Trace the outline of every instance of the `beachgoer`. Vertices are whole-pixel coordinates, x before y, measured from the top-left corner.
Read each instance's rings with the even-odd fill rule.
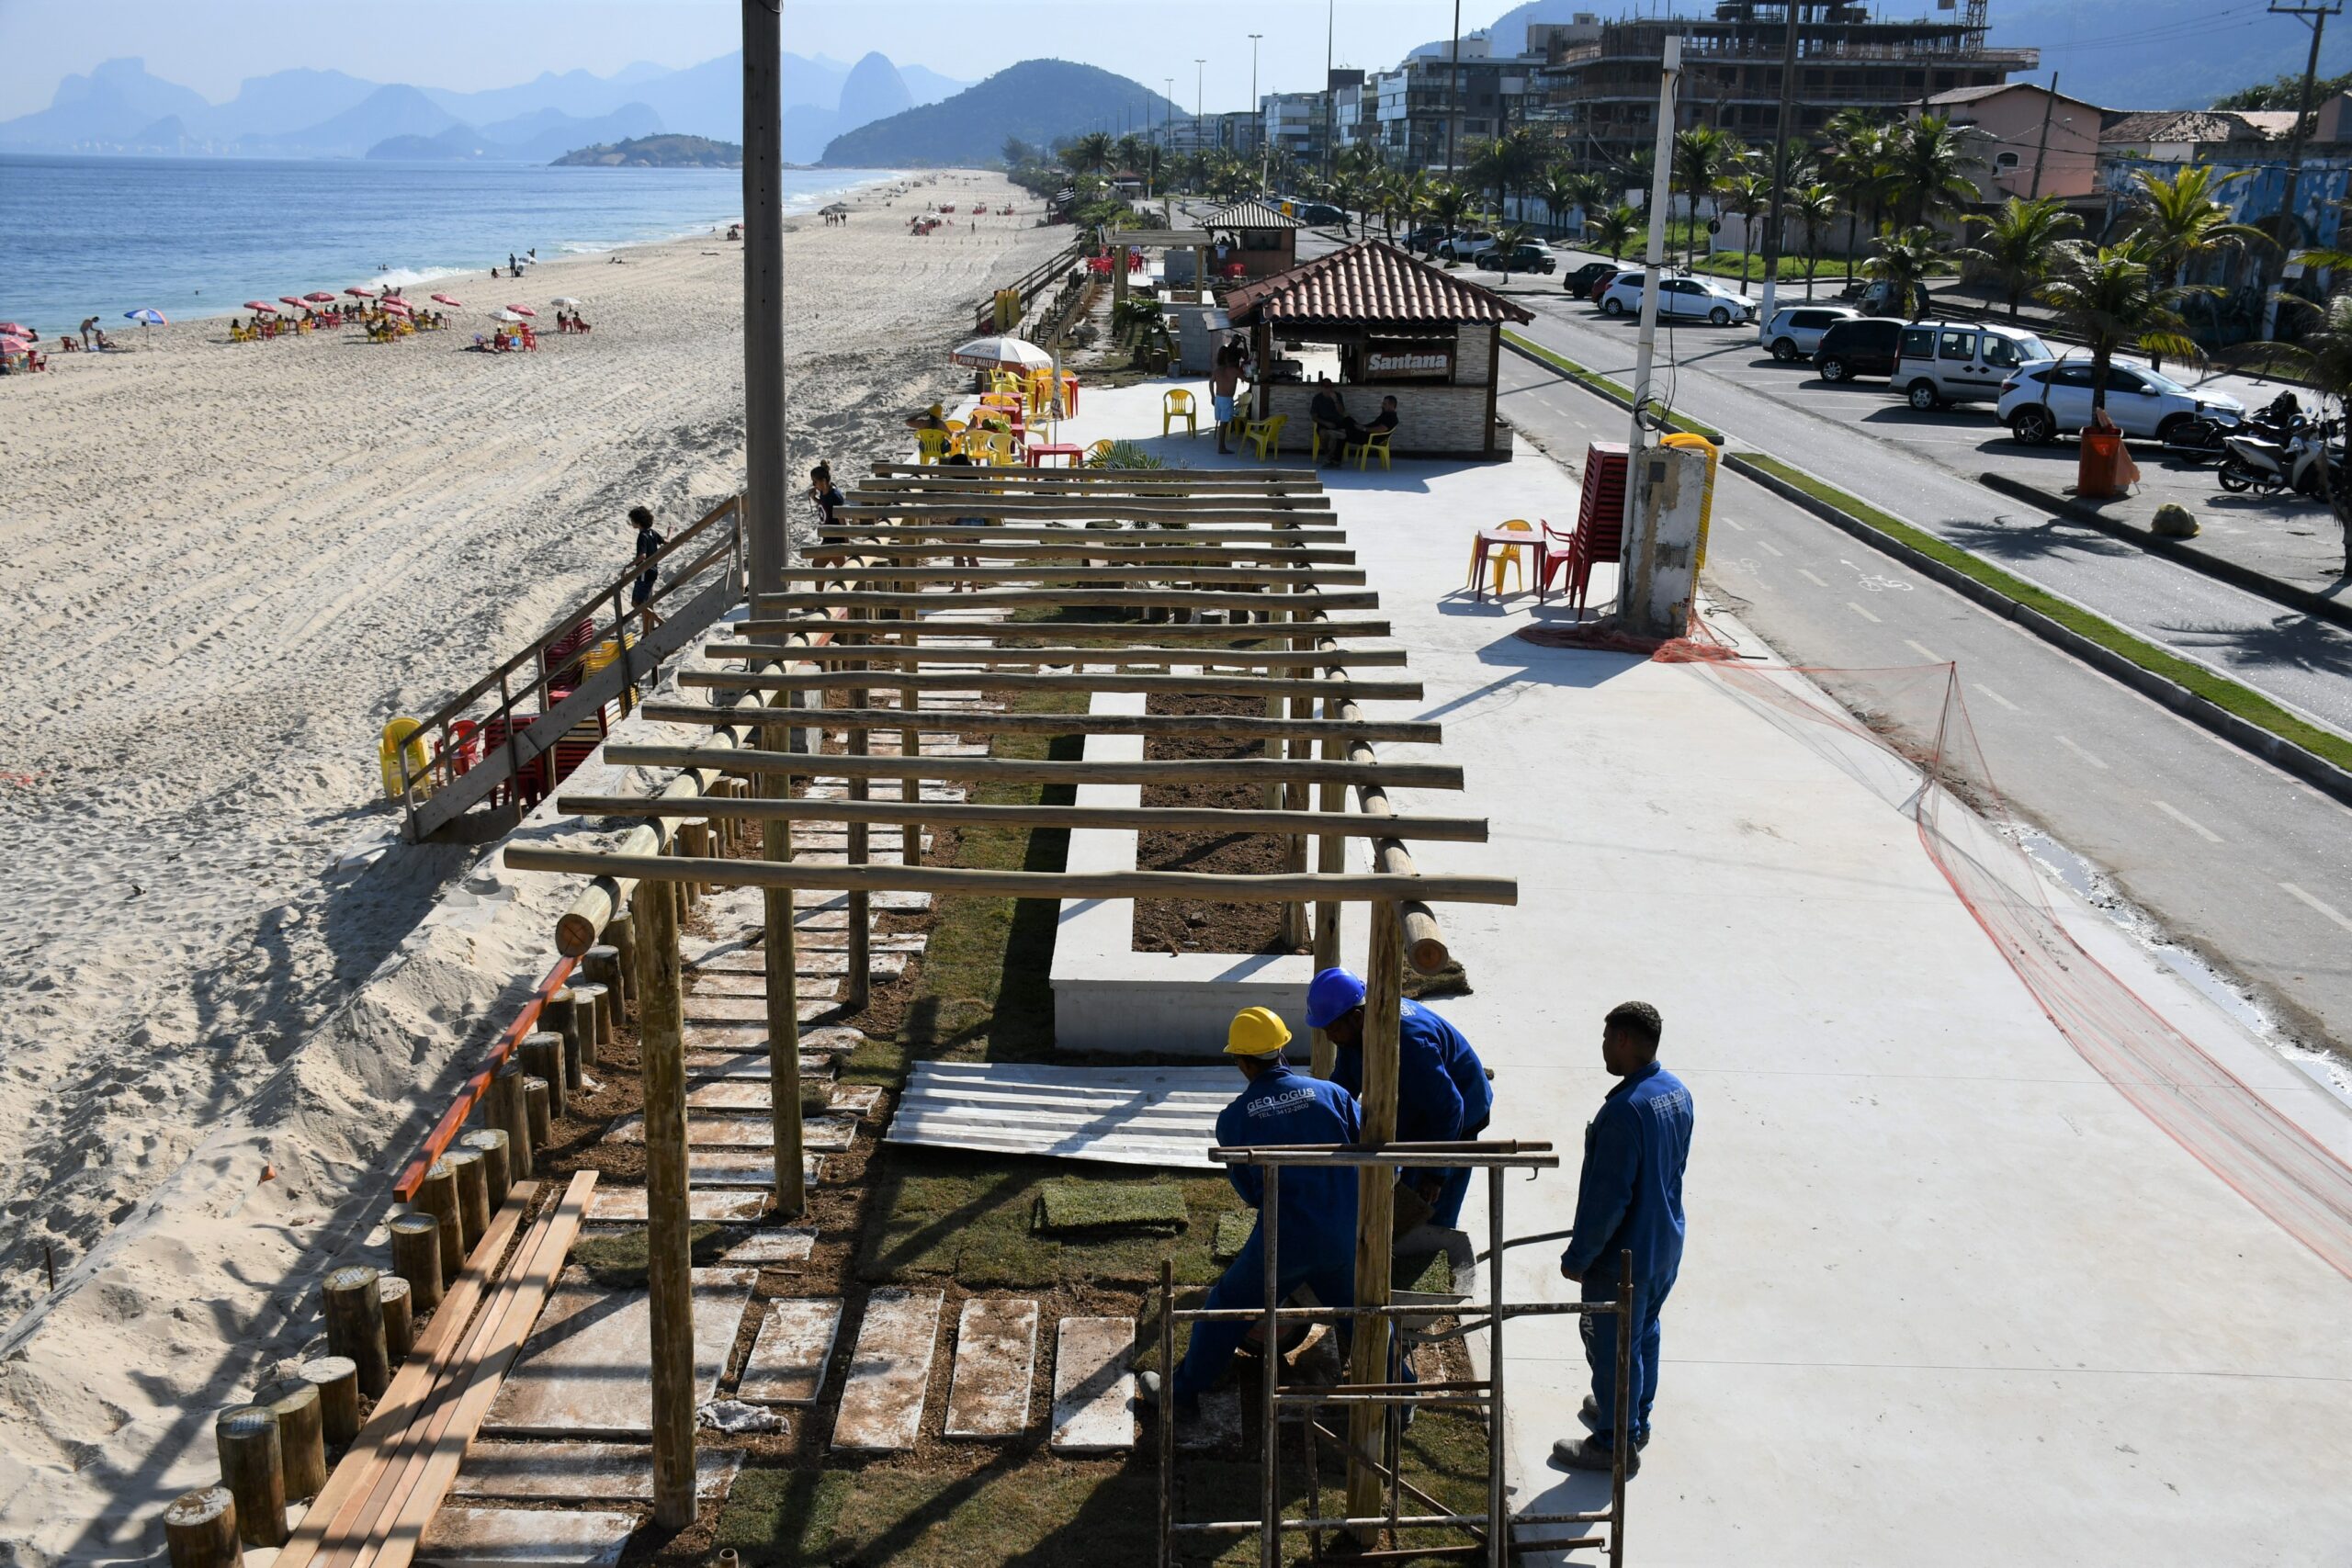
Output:
[[[1210,378],[1218,453],[1225,456],[1230,452],[1227,443],[1228,429],[1236,423],[1236,395],[1240,377],[1239,355],[1232,344],[1228,344],[1218,349]]]
[[[1341,446],[1348,437],[1352,423],[1346,410],[1343,399],[1326,378],[1318,378],[1318,389],[1310,403],[1310,420],[1315,428],[1329,439],[1332,450],[1327,467],[1339,463]]]
[[[654,560],[666,543],[665,537],[654,529],[654,515],[648,507],[639,505],[631,508],[627,517],[636,530],[632,569],[638,572],[631,590],[631,604],[643,612],[645,623],[649,628],[659,624],[659,619],[647,606],[659,575]]]
[[[1362,445],[1369,435],[1395,431],[1399,422],[1397,400],[1394,394],[1383,398],[1381,410],[1368,424],[1359,424],[1351,419],[1347,421],[1346,436],[1349,445]]]
[[[91,347],[92,334],[98,327],[100,318],[95,315],[82,321],[80,328],[80,334],[84,349],[86,350]]]
[[[946,432],[947,426],[943,417],[944,404],[934,403],[905,421],[906,426],[911,430]]]
[[[845,503],[845,499],[834,484],[828,464],[820,463],[810,469],[809,494],[819,509],[822,525],[829,527],[834,524],[836,509]]]

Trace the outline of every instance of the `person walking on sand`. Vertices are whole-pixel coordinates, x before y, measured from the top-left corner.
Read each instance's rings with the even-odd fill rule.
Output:
[[[836,509],[845,503],[845,499],[833,483],[828,464],[820,463],[810,469],[809,495],[820,511],[821,525],[829,528],[834,524]]]
[[[654,561],[668,541],[654,527],[654,515],[649,508],[639,504],[631,508],[628,515],[628,521],[635,529],[635,553],[631,567],[637,573],[631,591],[631,604],[640,613],[645,629],[650,630],[661,624],[660,616],[648,606],[660,572]]]

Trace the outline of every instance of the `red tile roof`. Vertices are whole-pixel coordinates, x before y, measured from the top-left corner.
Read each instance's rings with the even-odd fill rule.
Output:
[[[1318,257],[1291,270],[1231,291],[1225,303],[1233,324],[1266,323],[1392,325],[1528,322],[1532,313],[1507,299],[1415,258],[1392,244],[1367,240]]]

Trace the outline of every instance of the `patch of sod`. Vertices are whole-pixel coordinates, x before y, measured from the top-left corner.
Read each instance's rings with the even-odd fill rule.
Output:
[[[855,1485],[854,1472],[753,1468],[742,1469],[733,1483],[716,1526],[710,1551],[735,1550],[747,1568],[801,1568],[805,1564],[829,1564],[842,1561],[832,1550],[836,1520]]]
[[[2352,741],[2306,722],[2256,692],[2145,640],[1937,536],[1891,516],[1862,501],[1776,458],[1746,453],[1744,460],[1897,541],[2050,618],[2064,626],[2254,725],[2345,768],[2352,768]]]
[[[952,1278],[969,1289],[1156,1284],[1161,1257],[1172,1257],[1180,1283],[1208,1284],[1222,1271],[1212,1252],[1216,1224],[1203,1221],[1243,1207],[1221,1174],[1171,1180],[1159,1171],[1107,1172],[1090,1180],[1091,1186],[1176,1189],[1193,1221],[1178,1235],[1125,1230],[1057,1235],[1039,1233],[1033,1223],[1044,1189],[1069,1176],[1067,1162],[892,1145],[882,1147],[866,1170],[872,1205],[858,1263],[859,1277],[876,1284]]]
[[[1560,371],[1564,376],[1629,406],[1633,392],[1623,384],[1591,370],[1517,333],[1505,329],[1502,335],[1507,343]],[[1674,430],[1698,434],[1719,446],[1725,442],[1721,431],[1679,415],[1668,415],[1668,423]]]
[[[1212,1255],[1218,1263],[1225,1263],[1238,1256],[1255,1225],[1256,1218],[1254,1212],[1244,1210],[1220,1215],[1217,1221]]]
[[[570,1260],[597,1284],[616,1289],[640,1288],[647,1283],[648,1258],[648,1225],[630,1225],[609,1234],[582,1236],[574,1245]],[[741,1238],[741,1231],[712,1223],[695,1224],[690,1229],[690,1262],[696,1268],[718,1264],[726,1249]]]
[[[1449,959],[1448,963],[1434,974],[1423,975],[1407,965],[1400,987],[1403,995],[1417,999],[1423,999],[1471,994],[1473,988],[1463,966],[1458,961]]]
[[[1112,1230],[1144,1228],[1170,1235],[1186,1227],[1189,1215],[1182,1187],[1171,1181],[1120,1182],[1069,1179],[1046,1181],[1041,1190],[1036,1213],[1037,1230],[1062,1237]]]

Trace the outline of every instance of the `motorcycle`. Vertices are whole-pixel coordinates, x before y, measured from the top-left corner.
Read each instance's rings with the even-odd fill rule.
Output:
[[[2197,417],[2169,425],[2163,443],[2166,455],[2194,466],[2227,456],[2226,437],[2239,433],[2282,445],[2304,418],[2290,393],[2273,404],[2247,414],[2200,405]]]
[[[2300,420],[2277,441],[2245,431],[2224,434],[2223,445],[2227,454],[2216,477],[2222,490],[2235,493],[2249,491],[2267,496],[2288,488],[2303,496],[2321,495],[2320,464],[2329,462],[2331,479],[2346,460],[2338,442],[2343,427],[2341,420],[2316,423]]]

